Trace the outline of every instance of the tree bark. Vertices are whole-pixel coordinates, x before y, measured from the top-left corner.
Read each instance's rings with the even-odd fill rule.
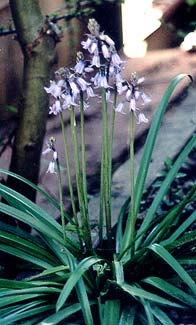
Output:
[[[45,24],[45,18],[42,14],[40,9],[38,0],[10,0],[10,6],[17,33],[17,37],[24,55],[23,90],[21,102],[21,106],[19,110],[18,125],[16,133],[10,167],[11,171],[20,175],[37,184],[39,175],[40,159],[44,136],[48,109],[48,97],[43,87],[48,84],[50,76],[51,68],[55,58],[55,42],[53,38],[47,34],[47,27]],[[23,183],[8,176],[8,185],[26,196],[35,202],[36,192],[32,189],[28,187]]]

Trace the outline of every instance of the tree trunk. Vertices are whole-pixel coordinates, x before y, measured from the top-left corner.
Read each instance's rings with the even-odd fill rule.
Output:
[[[42,14],[40,9],[38,0],[10,0],[10,5],[14,22],[17,32],[17,36],[24,55],[23,94],[22,92],[21,106],[19,112],[18,127],[16,133],[10,167],[10,170],[26,178],[36,184],[38,183],[40,162],[40,158],[45,130],[48,108],[48,97],[44,90],[44,86],[48,84],[50,76],[51,67],[54,62],[55,56],[55,42],[53,38],[46,33],[48,27],[45,23],[45,19]],[[8,176],[8,185],[26,196],[30,199],[34,201],[36,197],[35,191],[24,184]]]

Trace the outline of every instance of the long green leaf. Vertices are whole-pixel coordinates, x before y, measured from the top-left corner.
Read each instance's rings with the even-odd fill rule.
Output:
[[[156,277],[149,277],[145,279],[144,278],[143,282],[147,283],[162,291],[167,294],[183,303],[196,309],[196,300],[193,296],[188,294],[182,290],[166,281],[160,278]]]
[[[1,290],[2,297],[0,297],[0,303],[5,297],[9,296],[12,297],[12,296],[20,294],[20,295],[24,294],[39,293],[59,293],[61,290],[58,288],[49,287],[43,286],[38,286],[34,287],[21,289],[9,289]]]
[[[55,207],[59,210],[59,203],[52,197],[39,186],[38,186],[21,176],[10,171],[0,168],[0,173],[2,173],[6,175],[8,175],[19,180],[28,185],[32,188],[34,189],[47,199],[48,203],[49,202]]]
[[[178,258],[178,262],[182,265],[184,264],[185,265],[192,265],[192,266],[196,264],[196,257],[194,256],[188,256],[184,258],[182,257],[183,258]]]
[[[36,287],[45,287],[43,286],[51,287],[49,286],[56,287],[62,287],[62,284],[58,282],[53,282],[45,280],[41,281],[32,281],[32,279],[33,277],[29,278],[25,278],[25,280],[24,281],[20,280],[12,280],[0,278],[0,288],[14,289],[24,289]]]
[[[29,254],[30,255],[35,256],[35,257],[48,262],[55,265],[56,263],[57,265],[59,264],[59,260],[55,258],[55,256],[50,254],[48,251],[48,249],[45,249],[39,245],[39,246],[22,238],[19,236],[12,234],[9,233],[5,231],[1,231],[0,229],[0,239],[1,243],[3,243],[9,246],[17,247],[17,249],[20,249],[22,253],[23,251]]]
[[[27,320],[33,316],[37,315],[38,314],[45,314],[46,310],[48,312],[49,310],[54,309],[54,306],[50,305],[45,305],[43,306],[36,307],[29,309],[31,310],[24,310],[26,311],[20,310],[19,312],[13,313],[8,316],[3,318],[3,319],[0,318],[1,325],[8,325],[13,324],[17,321],[21,321],[25,319],[27,319]],[[25,324],[27,323],[22,323]]]
[[[130,203],[130,198],[128,198],[124,203],[121,209],[117,220],[118,220],[117,224],[116,237],[116,254],[118,254],[120,252],[122,244],[123,236],[123,229],[122,225],[124,216],[127,211],[128,207]]]
[[[196,186],[195,184],[192,188],[183,199],[183,200],[176,205],[164,216],[163,215],[163,220],[160,222],[156,222],[156,225],[144,241],[143,246],[146,246],[151,244],[155,242],[159,243],[161,239],[162,238],[166,236],[167,236],[167,231],[168,229],[176,218],[180,215],[186,205],[192,201],[196,196]],[[189,217],[185,225],[188,227]],[[146,229],[147,233],[148,229]],[[187,227],[183,228],[186,229],[186,228]],[[172,241],[174,240],[173,238]]]
[[[135,315],[136,317],[136,311],[137,307],[135,306],[125,306],[125,307],[122,312],[121,315],[119,323],[119,325],[134,325]]]
[[[1,317],[0,320],[4,319],[4,317],[6,317],[12,314],[14,314],[18,312],[27,311],[25,310],[31,309],[35,307],[37,307],[43,304],[45,304],[45,300],[43,300],[39,299],[31,302],[26,302],[24,306],[24,303],[22,306],[21,304],[11,305],[4,307],[0,309],[1,315],[0,313]]]
[[[40,259],[25,252],[23,252],[19,249],[15,247],[11,247],[7,245],[3,244],[0,244],[0,251],[7,253],[22,259],[26,261],[30,262],[35,265],[37,265],[45,269],[51,268],[54,265],[52,265],[46,261],[45,261],[42,259]]]
[[[194,135],[181,152],[178,157],[174,164],[168,173],[165,179],[162,184],[162,185],[152,203],[144,219],[144,220],[137,233],[138,237],[143,231],[151,222],[163,198],[176,175],[178,171],[182,165],[183,162],[193,148],[195,147],[196,143],[196,135]],[[142,239],[142,237],[141,237],[137,240],[136,245],[137,248]]]
[[[160,125],[165,112],[169,101],[172,94],[177,85],[185,78],[189,77],[191,78],[189,75],[185,74],[180,74],[173,79],[169,85],[156,111],[156,113],[151,124],[151,126],[146,140],[140,165],[136,181],[135,190],[135,207],[136,215],[138,213],[142,196],[143,194],[145,182],[151,159],[152,154]]]
[[[149,302],[149,301],[146,300],[142,298],[140,298],[140,300],[142,304],[145,311],[148,323],[148,325],[155,325],[154,317],[152,311],[151,306]]]
[[[93,322],[90,305],[91,305],[88,299],[86,288],[84,282],[82,278],[80,278],[76,284],[75,287],[78,298],[82,311],[84,319],[87,325],[88,324],[93,324]],[[73,272],[74,272],[77,264],[76,259],[69,251],[68,249],[64,247],[62,251],[59,248],[54,241],[52,241],[48,238],[47,237],[47,242],[50,247],[59,258],[64,264],[69,266],[69,269]],[[80,254],[79,250],[77,254]]]
[[[86,325],[92,325],[94,324],[92,315],[91,311],[90,302],[88,298],[86,287],[83,279],[81,278],[80,278],[75,287],[78,299],[80,303],[84,320]]]
[[[120,311],[120,301],[118,300],[108,300],[104,303],[103,312],[103,323],[102,321],[101,325],[106,325],[110,324],[115,325],[119,325]]]
[[[36,286],[36,284],[31,283],[24,281],[11,280],[7,279],[0,278],[0,288],[20,289],[31,288],[34,286]]]
[[[44,222],[51,227],[54,231],[58,231],[61,232],[62,230],[60,224],[50,215],[33,202],[25,197],[25,196],[16,191],[13,190],[2,184],[0,184],[0,193],[4,199],[8,201],[10,205],[11,205],[19,209],[24,212],[28,212],[30,214],[35,217],[37,216],[40,220]]]
[[[79,303],[75,303],[70,306],[67,307],[57,312],[56,312],[50,316],[46,318],[45,318],[40,322],[36,325],[54,325],[58,324],[62,321],[63,321],[70,316],[74,315],[76,313],[81,310],[81,306]]]
[[[59,266],[53,267],[49,269],[45,270],[42,272],[36,275],[30,277],[28,280],[32,281],[31,282],[37,279],[44,278],[42,277],[46,277],[56,274],[60,274],[58,273],[62,274],[62,270],[65,275],[64,271],[65,273],[66,271],[66,275],[69,276],[69,270],[68,266],[62,265]]]
[[[186,233],[179,238],[177,239],[173,242],[172,242],[166,246],[165,247],[166,249],[170,251],[171,250],[176,249],[174,248],[180,247],[186,244],[191,244],[195,246],[196,230],[192,230],[192,231]]]
[[[153,306],[152,309],[152,311],[154,315],[158,320],[161,324],[166,325],[175,325],[172,320],[168,317],[166,313],[161,310],[158,306]]]
[[[5,231],[15,235],[21,237],[26,240],[33,243],[38,246],[43,247],[41,248],[46,249],[47,247],[47,246],[40,238],[40,237],[32,235],[32,233],[30,232],[25,231],[18,227],[10,225],[8,223],[0,221],[0,229],[3,231]]]
[[[36,299],[42,298],[45,294],[36,293],[34,294],[20,294],[9,297],[9,296],[5,298],[0,300],[0,308],[3,307],[8,306],[12,304],[15,304],[27,301],[27,300]]]
[[[71,292],[76,284],[86,271],[93,265],[102,261],[102,259],[97,257],[87,257],[80,262],[76,268],[72,273],[65,285],[57,301],[56,307],[57,311],[62,308],[63,305],[66,301]]]
[[[25,218],[21,221],[28,224],[33,228],[36,226],[30,221],[32,221],[35,223],[42,223],[42,229],[44,229],[43,233],[48,236],[52,237],[59,242],[63,244],[63,239],[62,228],[60,224],[51,216],[37,205],[19,193],[1,184],[0,185],[0,194],[7,200],[9,204],[19,209],[17,210],[23,212],[28,212],[29,217]],[[68,233],[67,238],[65,245],[69,248],[73,250],[78,250],[79,246],[78,242]],[[0,212],[3,208],[3,212],[6,214],[10,214],[6,210],[4,206],[0,205]],[[10,215],[15,218],[20,220],[16,215],[14,216]],[[47,228],[47,234],[45,231]],[[43,231],[39,230],[41,233]],[[30,216],[32,217],[30,220]]]
[[[179,276],[183,281],[183,282],[187,284],[187,286],[191,289],[194,294],[196,294],[196,284],[192,278],[190,276],[183,268],[178,262],[165,248],[158,244],[154,244],[148,247],[151,250],[161,257]]]
[[[188,217],[177,229],[168,239],[164,240],[161,242],[159,243],[164,246],[174,242],[178,237],[179,239],[179,236],[183,234],[188,227],[194,222],[195,222],[196,218],[196,212],[194,212],[191,214],[192,215]]]
[[[147,291],[141,288],[135,287],[137,286],[130,285],[126,283],[122,283],[124,284],[118,285],[121,289],[129,294],[133,297],[138,297],[144,299],[160,304],[168,306],[177,307],[181,307],[180,305],[176,303],[172,303],[170,300],[163,298],[160,296]]]
[[[43,234],[49,237],[51,237],[61,243],[63,243],[63,239],[60,232],[56,229],[49,223],[43,221],[38,218],[35,217],[28,213],[26,213],[16,208],[10,206],[1,202],[0,203],[0,211],[8,215],[17,219],[18,220],[28,224],[31,227]]]

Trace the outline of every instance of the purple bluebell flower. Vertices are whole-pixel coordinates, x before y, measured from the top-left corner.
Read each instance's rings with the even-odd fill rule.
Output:
[[[49,94],[50,94],[54,97],[56,98],[60,96],[62,92],[62,89],[64,82],[62,79],[56,82],[57,81],[50,81],[50,86],[48,87],[44,87],[45,91]]]
[[[49,163],[49,165],[46,173],[56,174],[56,172],[55,168],[58,157],[57,150],[56,152],[55,145],[56,139],[53,137],[51,137],[48,142],[47,144],[47,148],[41,153],[44,155],[45,155],[51,152],[53,153],[52,159]]]
[[[95,87],[98,88],[106,88],[106,89],[110,87],[108,83],[106,74],[105,69],[100,69],[93,78],[90,79],[93,81]]]
[[[59,99],[57,99],[49,108],[49,114],[53,114],[56,115],[60,112],[62,111],[62,107],[61,103]]]
[[[144,81],[143,77],[138,79],[136,73],[133,73],[131,76],[130,82],[125,81],[121,82],[118,83],[117,88],[118,93],[121,95],[125,92],[125,96],[123,100],[119,102],[116,108],[115,109],[116,111],[125,114],[126,105],[127,107],[128,105],[128,110],[134,112],[137,118],[138,122],[138,124],[143,123],[147,123],[148,121],[144,114],[140,112],[139,114],[136,112],[141,110],[137,107],[140,102],[143,105],[147,104],[151,101],[149,97],[142,91],[139,89],[139,85]]]

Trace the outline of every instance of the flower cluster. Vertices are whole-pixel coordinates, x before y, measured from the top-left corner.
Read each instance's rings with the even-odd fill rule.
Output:
[[[126,81],[123,82],[118,84],[117,89],[118,93],[121,95],[125,93],[125,98],[117,105],[116,110],[118,112],[125,114],[125,104],[128,103],[128,105],[129,111],[133,111],[137,117],[138,121],[138,124],[142,123],[146,123],[149,121],[148,120],[142,112],[141,113],[138,107],[137,108],[137,104],[140,100],[142,104],[143,105],[147,104],[151,101],[150,99],[144,92],[139,89],[139,85],[144,81],[143,77],[138,79],[137,75],[136,73],[132,73],[130,80],[130,82]],[[138,115],[137,111],[139,111]]]
[[[50,86],[45,88],[46,92],[51,95],[51,103],[49,113],[56,115],[66,109],[72,107],[79,107],[79,93],[86,93],[85,107],[88,107],[88,99],[95,96],[94,89],[99,88],[106,88],[107,100],[110,101],[110,92],[112,89],[116,91],[119,96],[124,97],[115,108],[116,111],[124,114],[126,113],[125,104],[128,103],[129,111],[134,111],[137,117],[138,123],[146,122],[148,121],[144,114],[140,112],[137,105],[141,102],[142,106],[150,101],[149,97],[144,92],[139,90],[139,86],[143,82],[144,78],[140,78],[138,79],[135,73],[132,74],[129,82],[123,79],[121,75],[123,63],[115,48],[115,43],[110,37],[103,32],[100,32],[100,26],[94,19],[90,19],[88,25],[89,33],[86,40],[81,42],[83,49],[89,51],[90,59],[86,61],[82,52],[78,52],[75,65],[72,69],[62,68],[55,73],[56,80],[51,82]],[[89,73],[91,73],[91,78],[87,77]]]
[[[80,97],[81,93],[85,94],[84,101],[84,108],[89,107],[88,99],[95,96],[94,89],[99,88],[106,88],[106,99],[110,101],[110,93],[113,89],[120,97],[124,96],[124,97],[115,108],[116,111],[124,114],[126,113],[125,104],[128,103],[129,111],[134,111],[139,124],[143,122],[146,123],[148,121],[144,114],[138,111],[138,103],[145,104],[150,101],[149,97],[144,92],[139,90],[139,86],[143,82],[144,78],[140,78],[138,79],[135,73],[132,74],[129,82],[123,79],[121,75],[123,63],[115,48],[115,43],[110,37],[103,32],[100,32],[100,27],[95,19],[90,19],[88,25],[89,33],[86,40],[81,42],[83,49],[88,51],[90,58],[86,61],[82,52],[78,52],[75,65],[72,69],[64,68],[59,69],[55,74],[55,81],[51,81],[50,87],[45,87],[46,92],[50,94],[51,104],[49,108],[49,114],[57,115],[60,112],[71,107],[79,107]],[[89,78],[88,73],[92,73]]]
[[[139,106],[149,103],[150,99],[144,92],[140,90],[140,86],[144,80],[144,78],[138,78],[136,73],[132,73],[131,77],[129,81],[123,79],[122,75],[121,75],[124,63],[121,59],[116,50],[114,41],[107,35],[103,32],[100,32],[100,27],[95,19],[90,19],[88,25],[89,32],[85,41],[81,42],[82,48],[88,52],[88,59],[86,60],[82,51],[77,53],[76,62],[73,68],[66,68],[64,67],[55,72],[55,80],[51,81],[49,87],[44,87],[45,91],[50,95],[50,101],[49,114],[57,115],[67,109],[74,108],[80,108],[81,98],[83,102],[83,108],[86,109],[89,105],[89,98],[96,96],[94,90],[98,88],[104,88],[106,91],[106,101],[110,101],[110,94],[113,90],[118,96],[117,104],[112,103],[115,111],[124,114],[128,112],[133,111],[138,124],[143,123],[147,123],[148,121],[144,114],[140,111]],[[53,156],[53,160],[50,165],[49,172],[53,171],[53,169],[55,158]],[[51,150],[55,152],[50,144],[47,150]]]
[[[66,68],[60,68],[55,74],[56,80],[51,82],[49,87],[44,88],[47,93],[50,94],[51,104],[49,108],[49,114],[53,114],[56,115],[60,112],[71,107],[79,107],[79,96],[80,92],[86,92],[87,98],[94,96],[94,93],[90,83],[85,80],[82,75],[76,72],[72,73],[70,69]]]

